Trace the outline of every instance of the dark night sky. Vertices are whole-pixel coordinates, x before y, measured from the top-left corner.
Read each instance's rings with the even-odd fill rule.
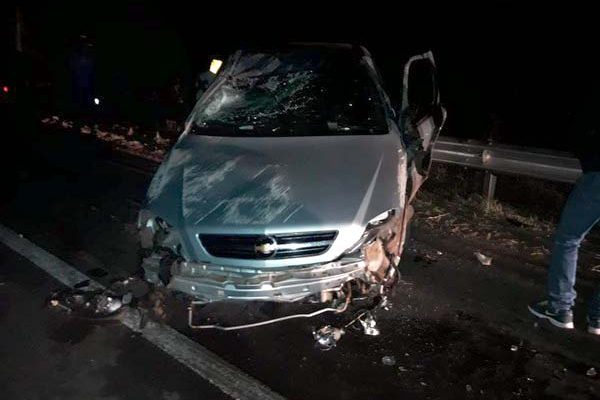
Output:
[[[52,2],[42,5],[25,1],[23,7],[28,41],[55,74],[63,68],[65,59],[80,33],[87,33],[92,39],[103,81],[117,92],[124,81],[130,86],[163,85],[178,76],[188,79],[206,67],[209,57],[246,44],[294,41],[334,41],[364,44],[372,53],[383,74],[388,91],[395,99],[399,92],[402,66],[407,56],[418,51],[433,48],[439,65],[443,99],[449,111],[449,135],[484,139],[492,129],[501,141],[561,148],[570,110],[576,109],[581,95],[590,91],[590,82],[596,79],[595,24],[588,24],[584,17],[591,10],[535,3],[524,6],[518,2],[491,2],[476,6],[458,3],[443,6],[432,2],[396,2],[377,7],[374,2],[345,2],[323,6],[324,2],[259,3],[247,3],[243,6],[218,2],[177,3],[173,1],[158,3],[124,0],[120,2]]]

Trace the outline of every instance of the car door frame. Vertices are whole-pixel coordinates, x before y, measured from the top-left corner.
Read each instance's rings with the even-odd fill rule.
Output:
[[[402,102],[398,117],[402,136],[410,156],[408,165],[410,180],[410,187],[407,204],[411,203],[422,184],[427,178],[431,165],[431,158],[434,145],[445,123],[447,116],[446,110],[441,104],[440,93],[438,85],[436,65],[432,50],[410,57],[404,66],[403,75]],[[429,108],[423,112],[416,111],[414,116],[410,115],[411,106],[409,98],[411,69],[419,62],[426,62],[431,74],[432,89],[431,103],[420,108]]]

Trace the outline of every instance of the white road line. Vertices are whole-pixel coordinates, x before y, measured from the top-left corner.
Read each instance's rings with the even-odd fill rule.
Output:
[[[0,224],[0,240],[9,247],[26,258],[60,282],[67,286],[71,287],[78,283],[89,279],[91,288],[103,288],[103,286],[71,266],[50,253],[37,246],[28,240],[20,236],[8,228]]]
[[[139,314],[134,309],[126,309],[122,314],[121,322],[130,329],[140,333],[147,340],[184,365],[234,399],[247,400],[285,400],[285,398],[273,391],[265,385],[251,377],[184,335],[167,326],[149,321],[143,330],[139,329]],[[71,287],[84,280],[90,280],[91,287],[102,288],[101,284],[88,277],[70,265],[26,239],[21,237],[10,229],[0,224],[0,241],[27,259],[65,285]]]

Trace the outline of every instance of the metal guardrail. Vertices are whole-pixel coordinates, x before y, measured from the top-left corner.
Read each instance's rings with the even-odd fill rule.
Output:
[[[543,149],[498,145],[491,145],[475,142],[462,142],[454,138],[446,137],[440,137],[435,144],[433,152],[433,160],[439,162],[453,164],[482,169],[492,172],[527,176],[554,181],[573,183],[582,173],[579,161],[570,153],[559,152]]]
[[[496,173],[526,176],[560,182],[574,183],[582,173],[579,161],[572,154],[544,149],[511,146],[496,144],[487,144],[472,141],[462,142],[457,139],[448,137],[439,137],[435,144],[432,157],[434,161],[444,163],[458,165],[486,170],[486,177],[484,185],[484,192],[489,202],[494,196],[496,181]]]

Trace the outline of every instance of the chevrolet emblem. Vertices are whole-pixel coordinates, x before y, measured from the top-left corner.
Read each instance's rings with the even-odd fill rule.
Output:
[[[276,252],[277,248],[277,243],[275,239],[271,237],[264,237],[257,240],[254,247],[255,253],[262,256],[271,256]]]

